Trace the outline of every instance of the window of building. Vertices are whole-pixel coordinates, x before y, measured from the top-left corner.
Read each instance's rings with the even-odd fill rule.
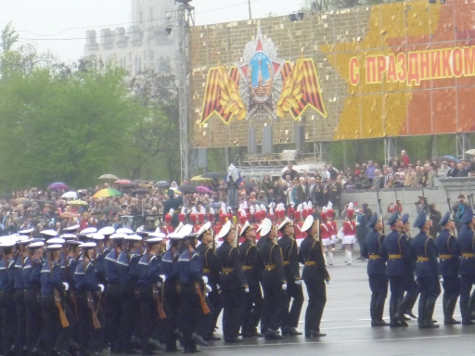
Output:
[[[154,59],[154,50],[150,50],[150,58],[149,58],[152,62]]]

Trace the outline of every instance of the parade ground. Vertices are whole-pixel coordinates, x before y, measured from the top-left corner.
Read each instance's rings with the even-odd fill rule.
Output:
[[[442,296],[438,299],[433,317],[440,323],[440,329],[419,329],[416,321],[408,321],[408,328],[370,327],[369,302],[370,293],[367,280],[365,261],[355,261],[355,252],[353,265],[349,266],[344,265],[344,255],[335,255],[335,265],[328,268],[332,279],[327,287],[327,303],[321,325],[321,331],[328,335],[319,339],[307,339],[302,336],[288,337],[281,341],[258,339],[245,339],[244,343],[234,344],[225,344],[221,341],[211,343],[209,347],[201,347],[202,354],[226,356],[257,355],[261,356],[280,355],[302,356],[311,354],[364,356],[373,355],[446,355],[452,352],[462,355],[474,355],[473,340],[475,332],[475,326],[443,326],[443,317],[441,308]],[[304,314],[306,306],[305,302],[300,319],[299,331],[304,332]],[[388,313],[388,296],[385,313],[385,320],[389,322]],[[458,305],[455,314],[455,319],[460,320]],[[417,302],[413,311],[417,316]],[[219,329],[215,334],[221,337]]]

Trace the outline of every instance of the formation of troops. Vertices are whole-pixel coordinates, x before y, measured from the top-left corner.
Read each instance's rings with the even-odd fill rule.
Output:
[[[257,220],[242,208],[237,218],[221,213],[215,225],[208,219],[187,217],[175,228],[166,224],[170,219],[165,217],[165,227],[148,231],[146,227],[135,232],[127,228],[106,227],[98,230],[92,226],[79,231],[79,225],[68,227],[59,235],[55,230],[45,230],[34,236],[33,228],[0,238],[0,295],[1,343],[3,355],[98,355],[106,348],[115,353],[151,355],[158,348],[172,353],[182,347],[185,353],[199,352],[197,345],[206,345],[211,340],[220,340],[214,334],[218,318],[222,311],[222,332],[225,342],[234,343],[253,337],[275,339],[302,334],[297,329],[304,299],[302,286],[305,282],[308,298],[308,306],[305,312],[305,337],[314,338],[325,336],[320,330],[320,322],[326,301],[326,283],[330,281],[323,249],[331,250],[330,222],[325,222],[329,213],[322,213],[322,220],[313,217],[312,209],[295,211],[296,223],[289,219],[283,211],[260,213]],[[325,244],[320,236],[325,229]]]
[[[351,264],[356,227],[352,203],[348,207],[344,223],[338,231],[331,204],[317,214],[309,202],[290,212],[278,206],[273,210],[240,208],[233,217],[224,206],[219,214],[179,214],[179,224],[175,228],[171,223],[172,216],[167,215],[161,228],[142,228],[135,232],[127,228],[87,228],[79,231],[79,225],[68,227],[59,235],[55,230],[45,230],[35,237],[32,229],[0,238],[0,301],[1,345],[3,355],[98,355],[108,347],[112,353],[152,355],[158,348],[172,353],[182,348],[185,353],[199,352],[197,345],[206,346],[209,341],[220,340],[214,333],[218,326],[218,317],[222,312],[222,333],[225,343],[239,343],[245,338],[264,337],[271,340],[303,334],[297,329],[304,300],[303,283],[308,295],[308,305],[305,311],[304,336],[308,338],[324,337],[320,324],[326,301],[326,285],[331,280],[326,266],[332,265],[337,233],[341,235],[347,264]],[[382,220],[374,213],[367,226],[372,229],[362,248],[362,255],[368,259],[367,268],[371,293],[371,326],[405,327],[418,297],[418,323],[420,328],[436,328],[439,324],[431,317],[443,284],[444,324],[474,324],[475,297],[470,295],[475,279],[475,247],[473,210],[467,208],[459,220],[463,226],[455,238],[454,222],[448,213],[441,220],[442,231],[436,238],[430,237],[431,223],[425,211],[419,214],[412,225],[421,231],[413,238],[409,235],[410,226],[409,215],[400,216],[395,212],[387,222],[390,231],[385,234]],[[389,285],[390,293],[390,323],[384,322],[383,315]],[[456,321],[453,316],[459,296],[462,321]]]
[[[474,232],[475,222],[473,210],[467,206],[459,220],[461,227],[456,237],[455,223],[448,211],[440,221],[441,231],[437,236],[430,236],[432,222],[426,212],[419,212],[412,226],[420,231],[414,238],[410,234],[410,218],[408,213],[400,217],[396,211],[388,221],[390,231],[384,236],[382,221],[375,212],[367,225],[373,230],[367,237],[361,254],[368,259],[367,270],[371,292],[370,314],[372,326],[407,327],[411,318],[417,319],[419,328],[438,328],[439,324],[433,318],[435,303],[441,292],[441,283],[443,288],[443,297],[442,306],[445,325],[473,325],[475,318],[475,293],[471,294],[472,287],[475,283],[475,241]],[[383,320],[383,312],[388,290],[388,281],[390,292],[389,310],[390,324]],[[459,305],[462,321],[454,320],[454,313],[460,296]],[[419,296],[418,317],[412,313],[412,309]]]

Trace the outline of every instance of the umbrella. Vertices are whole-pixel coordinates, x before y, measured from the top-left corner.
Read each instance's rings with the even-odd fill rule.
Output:
[[[104,208],[99,212],[103,213],[115,213],[121,210],[121,208],[116,206],[110,205]]]
[[[196,186],[196,191],[201,194],[213,194],[214,192],[209,188],[205,186],[198,186],[197,188]]]
[[[207,178],[200,176],[196,176],[190,179],[192,180],[189,181],[202,181],[211,180],[211,178]]]
[[[77,199],[77,193],[73,191],[70,191],[65,193],[60,197],[64,198],[68,198]]]
[[[178,190],[183,193],[194,193],[196,191],[196,187],[192,185],[183,185],[179,187]]]
[[[113,183],[121,185],[127,184],[130,184],[131,182],[130,180],[124,179],[121,179],[117,180]]]
[[[50,189],[67,189],[68,187],[65,183],[61,182],[56,182],[51,184],[47,187]]]
[[[201,175],[203,178],[216,179],[221,179],[225,177],[225,175],[224,173],[214,172],[207,172]]]
[[[149,193],[149,189],[145,188],[139,188],[135,189],[130,193],[135,194],[147,194]]]
[[[119,179],[118,177],[112,174],[105,174],[101,176],[97,179],[102,180],[113,180],[115,181]]]
[[[67,204],[72,205],[87,205],[89,204],[85,201],[81,200],[74,200],[67,202]]]
[[[107,188],[97,191],[93,196],[93,198],[104,198],[122,195],[122,192],[119,191],[111,188]]]
[[[447,156],[442,156],[434,158],[433,161],[441,162],[446,161],[448,164],[453,163],[460,163],[460,161],[456,158],[455,157],[446,155]]]
[[[165,188],[170,186],[170,183],[166,181],[160,181],[154,184],[154,186],[158,188]]]
[[[121,185],[121,189],[125,189],[134,188],[138,185],[131,183],[129,184],[125,184]]]
[[[475,149],[471,149],[464,152],[466,153],[466,154],[475,156]]]

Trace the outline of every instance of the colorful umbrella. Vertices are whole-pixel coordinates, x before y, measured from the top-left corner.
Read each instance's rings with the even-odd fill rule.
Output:
[[[117,180],[113,183],[121,185],[126,184],[130,184],[131,182],[130,180],[124,179],[121,179]]]
[[[48,187],[48,188],[53,189],[67,189],[68,187],[65,183],[61,182],[57,182],[50,184]]]
[[[106,188],[100,190],[93,195],[93,198],[104,198],[118,196],[122,195],[122,192],[119,191],[111,188]]]
[[[68,199],[67,198],[77,199],[77,193],[73,191],[70,191],[65,193],[60,197]]]
[[[197,188],[196,186],[196,191],[201,194],[212,194],[215,192],[213,191],[209,188],[205,186],[198,186]]]
[[[87,205],[89,204],[85,201],[81,200],[75,200],[67,202],[67,204],[72,205]]]
[[[160,181],[156,183],[155,182],[154,186],[160,188],[165,188],[170,186],[170,183],[166,181]]]
[[[105,174],[101,176],[97,179],[102,180],[113,180],[115,181],[119,179],[118,177],[112,174]]]
[[[200,176],[196,176],[194,177],[193,177],[189,180],[192,181],[208,181],[212,180],[211,178],[207,178]]]

